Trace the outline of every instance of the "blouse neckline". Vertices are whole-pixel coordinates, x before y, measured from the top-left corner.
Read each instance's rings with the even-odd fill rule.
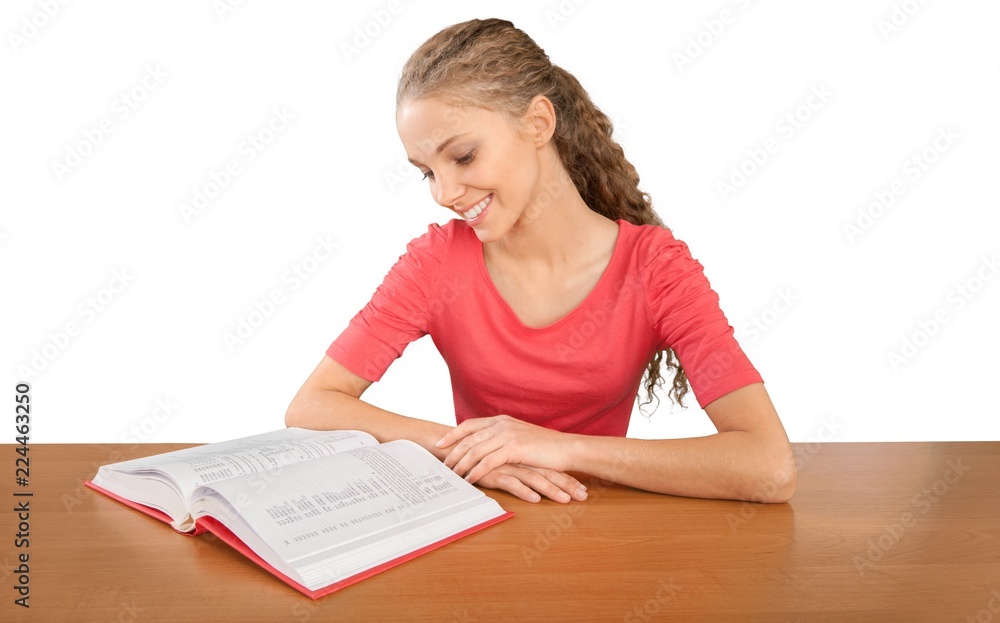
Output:
[[[599,297],[601,290],[606,287],[618,259],[623,244],[625,220],[621,219],[616,219],[618,226],[618,233],[610,260],[593,288],[580,303],[561,318],[543,327],[532,327],[525,324],[516,313],[497,288],[486,266],[484,254],[484,246],[471,230],[477,244],[477,256],[481,275],[486,283],[486,287],[492,292],[513,322],[525,331],[534,332],[543,332],[552,330],[569,321],[577,315],[595,299]]]

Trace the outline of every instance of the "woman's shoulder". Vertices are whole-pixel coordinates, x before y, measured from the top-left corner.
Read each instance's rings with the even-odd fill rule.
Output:
[[[443,224],[436,222],[431,222],[426,225],[426,229],[419,237],[426,237],[438,240],[446,240],[454,238],[459,228],[457,227],[463,223],[458,219],[451,219]]]
[[[666,227],[655,225],[627,225],[626,230],[633,238],[633,270],[638,271],[638,278],[643,285],[651,318],[661,319],[684,310],[705,310],[717,304],[717,299],[704,273],[704,267],[701,262],[693,257],[686,243],[675,236],[673,231]]]
[[[637,268],[645,272],[652,269],[658,265],[669,262],[691,260],[690,252],[686,243],[675,236],[672,230],[665,226],[650,224],[637,225],[622,219],[622,233],[627,236],[627,240]]]
[[[425,231],[411,239],[407,246],[408,251],[413,250],[442,252],[449,246],[466,238],[469,228],[464,226],[464,222],[459,219],[452,219],[443,224],[433,222],[428,224]]]
[[[440,282],[445,273],[452,274],[459,267],[469,263],[462,261],[463,256],[456,256],[456,249],[470,246],[460,241],[465,237],[462,229],[468,229],[464,224],[454,219],[444,224],[433,222],[426,225],[423,232],[413,236],[405,245],[405,251],[399,255],[390,269],[387,279],[395,282],[422,283],[431,287]]]

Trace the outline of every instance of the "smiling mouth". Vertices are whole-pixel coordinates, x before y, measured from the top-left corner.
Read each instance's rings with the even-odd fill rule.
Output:
[[[465,211],[460,211],[461,216],[466,220],[473,220],[481,214],[491,202],[493,195],[492,193],[471,208]]]

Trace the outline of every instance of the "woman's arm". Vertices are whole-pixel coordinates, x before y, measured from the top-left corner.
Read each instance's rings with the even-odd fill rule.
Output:
[[[560,471],[580,471],[619,483],[650,491],[692,497],[749,500],[763,502],[787,502],[794,492],[796,483],[795,461],[785,431],[762,383],[755,383],[728,393],[705,406],[705,410],[719,432],[705,437],[678,439],[649,440],[560,433],[505,416],[468,420],[445,435],[438,443],[450,451],[444,462],[471,482],[505,462],[523,463],[547,467]]]
[[[436,446],[435,442],[453,428],[446,425],[401,415],[379,408],[359,399],[372,382],[355,374],[330,357],[325,356],[295,395],[286,411],[285,420],[286,426],[323,430],[346,429],[366,431],[381,442],[407,438],[426,449],[442,460],[449,452]],[[505,490],[527,501],[538,502],[541,494],[560,502],[586,498],[585,488],[573,477],[556,470],[526,465],[506,464],[484,473],[478,484],[487,487]]]
[[[393,413],[360,400],[361,396],[373,382],[355,374],[328,356],[324,356],[296,394],[286,410],[285,421],[286,426],[323,430],[345,429],[360,430],[370,433],[380,442],[398,439],[409,439],[427,449],[439,459],[448,454],[435,447],[434,442],[451,428],[445,425]]]

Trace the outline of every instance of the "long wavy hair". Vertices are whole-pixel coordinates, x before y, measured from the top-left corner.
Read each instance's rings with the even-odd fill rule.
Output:
[[[576,78],[562,68],[551,63],[546,53],[525,33],[505,19],[474,19],[447,27],[424,42],[405,63],[397,87],[396,106],[413,99],[433,97],[443,102],[461,106],[472,106],[508,115],[511,120],[522,117],[534,97],[541,93],[552,102],[557,119],[553,140],[559,158],[584,202],[593,210],[612,220],[622,219],[636,225],[648,224],[666,227],[653,209],[651,197],[638,188],[639,177],[634,167],[625,157],[622,147],[612,138],[613,126],[610,120],[594,103]],[[661,364],[674,373],[670,395],[680,406],[688,390],[687,376],[670,348],[657,352],[648,364],[644,375],[647,400],[639,407],[652,403],[657,385],[662,385]]]

